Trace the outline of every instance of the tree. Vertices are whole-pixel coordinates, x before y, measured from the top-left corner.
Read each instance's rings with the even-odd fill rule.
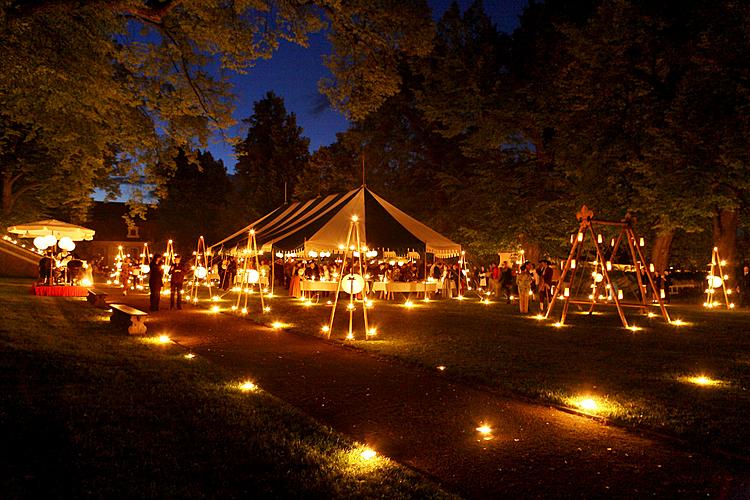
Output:
[[[248,217],[257,217],[278,207],[285,201],[285,195],[291,195],[294,191],[296,181],[309,161],[309,139],[302,137],[302,128],[297,125],[295,113],[287,113],[283,99],[269,91],[264,98],[254,103],[252,116],[242,121],[248,125],[248,132],[245,139],[234,148],[239,161],[235,167],[238,191],[243,208],[241,214]]]
[[[559,74],[557,90],[561,105],[556,120],[556,154],[569,172],[575,171],[582,158],[594,158],[596,166],[603,167],[614,178],[621,179],[616,195],[629,201],[627,209],[642,216],[657,233],[652,257],[657,268],[662,270],[668,265],[670,245],[677,233],[709,230],[713,217],[715,238],[727,260],[733,261],[737,221],[736,211],[745,201],[749,179],[745,168],[748,127],[746,116],[748,88],[744,77],[750,55],[746,46],[748,7],[731,2],[712,2],[697,0],[677,4],[639,1],[616,0],[602,3],[585,26],[563,26],[567,64]]]
[[[281,0],[205,0],[93,0],[85,2],[64,2],[57,0],[0,0],[0,107],[9,122],[43,137],[46,149],[54,151],[61,163],[89,173],[81,176],[81,190],[69,194],[84,204],[100,170],[116,166],[121,174],[132,179],[145,178],[159,193],[170,172],[166,168],[181,147],[188,150],[206,146],[210,137],[232,125],[233,97],[229,77],[232,73],[249,71],[258,59],[269,58],[282,40],[305,45],[309,34],[327,28],[335,49],[329,61],[333,77],[322,86],[335,105],[357,116],[364,115],[397,90],[399,82],[393,70],[400,53],[417,53],[428,50],[431,34],[429,13],[424,0],[355,0],[348,2]],[[0,154],[13,156],[12,150],[2,150]]]
[[[312,154],[307,164],[296,180],[294,194],[297,199],[304,200],[350,190],[357,186],[361,181],[360,176],[360,168],[358,164],[357,151],[348,149],[345,137],[346,133],[338,133],[336,142],[328,146],[322,146]]]
[[[232,188],[226,169],[221,160],[215,160],[209,152],[188,152],[180,151],[175,159],[176,168],[165,186],[165,194],[158,205],[158,223],[161,235],[174,240],[178,249],[183,252],[194,249],[199,236],[203,235],[208,244],[217,241],[233,228],[231,208],[228,201]]]

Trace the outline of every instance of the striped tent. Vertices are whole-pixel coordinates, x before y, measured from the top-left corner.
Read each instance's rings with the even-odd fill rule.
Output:
[[[352,216],[358,216],[360,223],[359,229],[363,244],[373,249],[401,254],[412,251],[432,253],[439,258],[446,258],[460,255],[460,246],[408,215],[367,188],[363,187],[346,193],[334,194],[303,202],[297,202],[280,207],[226,238],[212,245],[212,249],[223,248],[230,251],[245,247],[250,229],[254,230],[258,246],[265,252],[275,251],[287,254],[330,251],[335,252],[346,242],[347,234]]]

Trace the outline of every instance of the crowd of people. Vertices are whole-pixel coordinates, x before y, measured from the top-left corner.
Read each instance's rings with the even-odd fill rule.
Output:
[[[488,266],[473,266],[466,270],[460,263],[437,260],[426,266],[422,260],[379,260],[363,261],[362,268],[365,280],[372,282],[437,282],[434,298],[450,298],[473,291],[487,298],[491,297],[509,304],[517,299],[520,313],[541,312],[547,309],[559,277],[559,268],[544,258],[537,263],[527,262],[515,265],[506,261]],[[274,280],[273,286],[286,288],[290,296],[301,297],[301,282],[305,280],[322,281],[335,281],[342,275],[350,272],[359,273],[360,263],[358,259],[348,260],[344,263],[339,259],[297,259],[278,258],[274,260],[260,259],[258,272],[266,287]],[[162,255],[154,255],[149,264],[148,283],[151,296],[151,311],[157,311],[162,288],[167,281],[170,286],[170,309],[182,309],[182,291],[188,271],[177,254],[168,270],[164,267]],[[208,279],[213,279],[221,290],[227,291],[235,287],[244,268],[244,262],[231,255],[213,257],[208,272]],[[67,255],[61,260],[46,254],[39,263],[40,280],[50,282],[57,280],[73,282],[79,274],[78,258],[74,255]],[[739,295],[739,307],[750,307],[750,267],[745,265],[737,277],[735,288]],[[669,273],[654,271],[652,275],[658,296],[668,304],[670,298],[671,277]],[[140,265],[134,265],[128,256],[120,265],[120,282],[126,291],[139,272]],[[642,281],[648,292],[647,300],[656,300],[643,269]],[[248,269],[255,269],[255,260],[248,261]],[[49,259],[55,259],[52,265]]]

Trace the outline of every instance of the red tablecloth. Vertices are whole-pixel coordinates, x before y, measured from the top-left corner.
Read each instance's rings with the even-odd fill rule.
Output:
[[[34,285],[32,288],[32,294],[39,296],[73,297],[86,297],[88,293],[88,289],[86,287],[76,286],[46,286],[42,285],[40,286]]]

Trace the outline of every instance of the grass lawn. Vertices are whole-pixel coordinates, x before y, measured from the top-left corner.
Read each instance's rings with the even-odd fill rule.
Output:
[[[311,497],[334,498],[367,497],[449,497],[445,492],[415,474],[383,458],[362,459],[363,448],[315,422],[261,390],[243,393],[216,367],[198,358],[188,359],[180,346],[151,344],[111,331],[106,312],[92,308],[78,299],[45,298],[28,296],[29,282],[0,279],[0,432],[2,436],[0,487],[3,498],[94,497],[263,497],[286,498]]]
[[[388,302],[376,300],[369,316],[378,332],[374,340],[349,342],[357,347],[395,357],[433,369],[444,365],[443,375],[541,401],[573,407],[590,397],[598,408],[587,410],[622,425],[644,428],[684,438],[699,446],[715,446],[750,455],[750,428],[746,422],[750,406],[750,312],[706,311],[696,306],[679,305],[669,306],[672,319],[681,318],[686,324],[680,327],[665,324],[660,317],[650,319],[633,310],[628,313],[631,323],[642,328],[636,332],[623,329],[614,309],[599,309],[606,313],[588,316],[571,307],[566,326],[558,329],[551,325],[557,320],[541,321],[519,314],[517,306],[496,302],[485,306],[475,298],[469,300],[433,301],[427,304],[414,300],[415,307],[407,310],[400,301]],[[272,299],[272,312],[259,319],[255,302],[249,316],[267,322],[277,319],[304,333],[320,335],[320,327],[328,321],[330,309],[323,298],[319,304],[306,307],[299,301],[284,297]],[[344,341],[348,318],[346,310],[340,304],[332,337]],[[716,385],[702,386],[690,382],[687,378],[702,375],[720,381]],[[355,332],[362,338],[361,311],[358,307],[354,317]]]

